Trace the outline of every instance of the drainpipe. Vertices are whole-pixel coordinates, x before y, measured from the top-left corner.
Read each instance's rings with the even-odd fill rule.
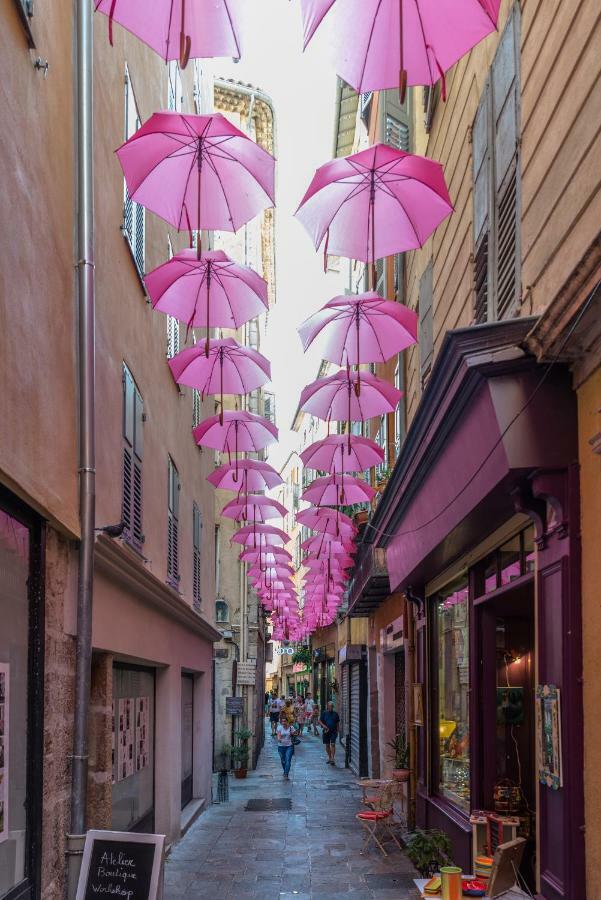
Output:
[[[71,830],[67,843],[68,879],[68,898],[75,896],[85,838],[88,766],[88,718],[90,698],[92,629],[93,564],[95,513],[95,439],[94,416],[95,378],[95,288],[94,255],[93,166],[93,28],[92,5],[88,0],[76,0],[77,85],[77,239],[79,382],[79,478],[81,538],[79,548],[74,725],[72,765]]]

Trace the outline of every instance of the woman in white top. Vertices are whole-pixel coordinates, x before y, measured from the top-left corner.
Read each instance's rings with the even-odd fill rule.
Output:
[[[278,749],[283,770],[283,775],[285,780],[289,780],[289,775],[294,748],[293,743],[293,738],[295,733],[295,729],[294,725],[289,724],[286,716],[282,714],[277,729],[277,733]]]

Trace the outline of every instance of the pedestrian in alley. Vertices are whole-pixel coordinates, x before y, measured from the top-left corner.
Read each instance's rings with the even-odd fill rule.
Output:
[[[279,723],[277,726],[277,732],[278,750],[282,766],[284,779],[289,781],[289,775],[294,749],[293,739],[295,732],[295,726],[289,723],[284,711],[282,710]]]
[[[314,736],[318,736],[317,721],[318,723],[318,715],[319,711],[316,703],[312,697],[311,692],[307,692],[305,702],[305,715],[307,723],[308,732],[310,733],[312,727]]]
[[[323,729],[322,736],[323,742],[326,747],[327,757],[327,763],[335,767],[335,760],[336,744],[340,719],[339,714],[335,711],[333,702],[329,701],[325,710],[322,710],[320,717],[319,722]]]
[[[269,713],[272,736],[276,737],[276,731],[279,720],[281,710],[283,706],[283,699],[278,698],[277,694],[273,694],[269,707]]]
[[[297,702],[295,708],[296,723],[298,727],[298,732],[299,736],[302,736],[305,722],[306,711],[305,710],[305,704],[303,698],[299,696],[297,698]]]
[[[289,724],[293,725],[295,721],[295,712],[294,707],[293,700],[289,697],[285,702],[282,710],[281,711],[285,716]]]

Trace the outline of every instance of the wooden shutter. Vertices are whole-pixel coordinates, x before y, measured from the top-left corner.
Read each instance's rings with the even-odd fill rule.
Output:
[[[193,504],[193,604],[196,609],[199,609],[201,604],[201,549],[202,523],[200,511],[196,504]]]
[[[180,329],[179,320],[173,316],[167,315],[166,317],[167,339],[167,358],[171,359],[179,353],[180,345]]]
[[[433,263],[430,261],[421,278],[419,292],[419,337],[420,359],[420,371],[422,387],[425,385],[431,368],[433,355]]]
[[[168,537],[167,560],[167,580],[172,586],[177,588],[180,580],[179,571],[179,499],[180,485],[178,473],[173,461],[169,457],[168,464]]]
[[[201,407],[201,394],[197,389],[193,389],[192,395],[193,403],[193,428],[200,424],[202,412]]]
[[[134,202],[130,197],[124,179],[124,205],[123,232],[127,239],[139,274],[143,276],[145,269],[145,211],[144,207]],[[142,124],[139,116],[128,70],[126,67],[125,76],[125,124],[124,131],[126,140],[132,136]]]
[[[123,382],[123,466],[122,489],[122,520],[125,526],[124,538],[139,550],[144,541],[142,522],[142,505],[143,501],[142,486],[143,430],[144,415],[142,398],[128,369],[124,365],[122,378]]]
[[[489,235],[491,224],[491,145],[489,139],[491,110],[490,85],[486,83],[474,122],[472,137],[473,191],[474,270],[474,319],[477,325],[489,320],[490,278],[489,267],[490,263],[489,244]]]
[[[520,288],[519,206],[518,199],[519,95],[519,7],[515,5],[501,39],[493,62],[491,74],[494,147],[494,196],[496,293],[495,302],[496,319],[502,319],[514,313],[519,302]]]

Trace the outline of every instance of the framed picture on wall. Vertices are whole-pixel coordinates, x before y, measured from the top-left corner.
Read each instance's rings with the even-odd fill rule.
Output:
[[[414,724],[424,726],[423,694],[422,683],[413,683],[413,698],[414,720]]]
[[[537,685],[536,694],[537,752],[538,758],[539,782],[553,790],[557,790],[563,786],[562,771],[561,718],[560,689],[553,684]]]

